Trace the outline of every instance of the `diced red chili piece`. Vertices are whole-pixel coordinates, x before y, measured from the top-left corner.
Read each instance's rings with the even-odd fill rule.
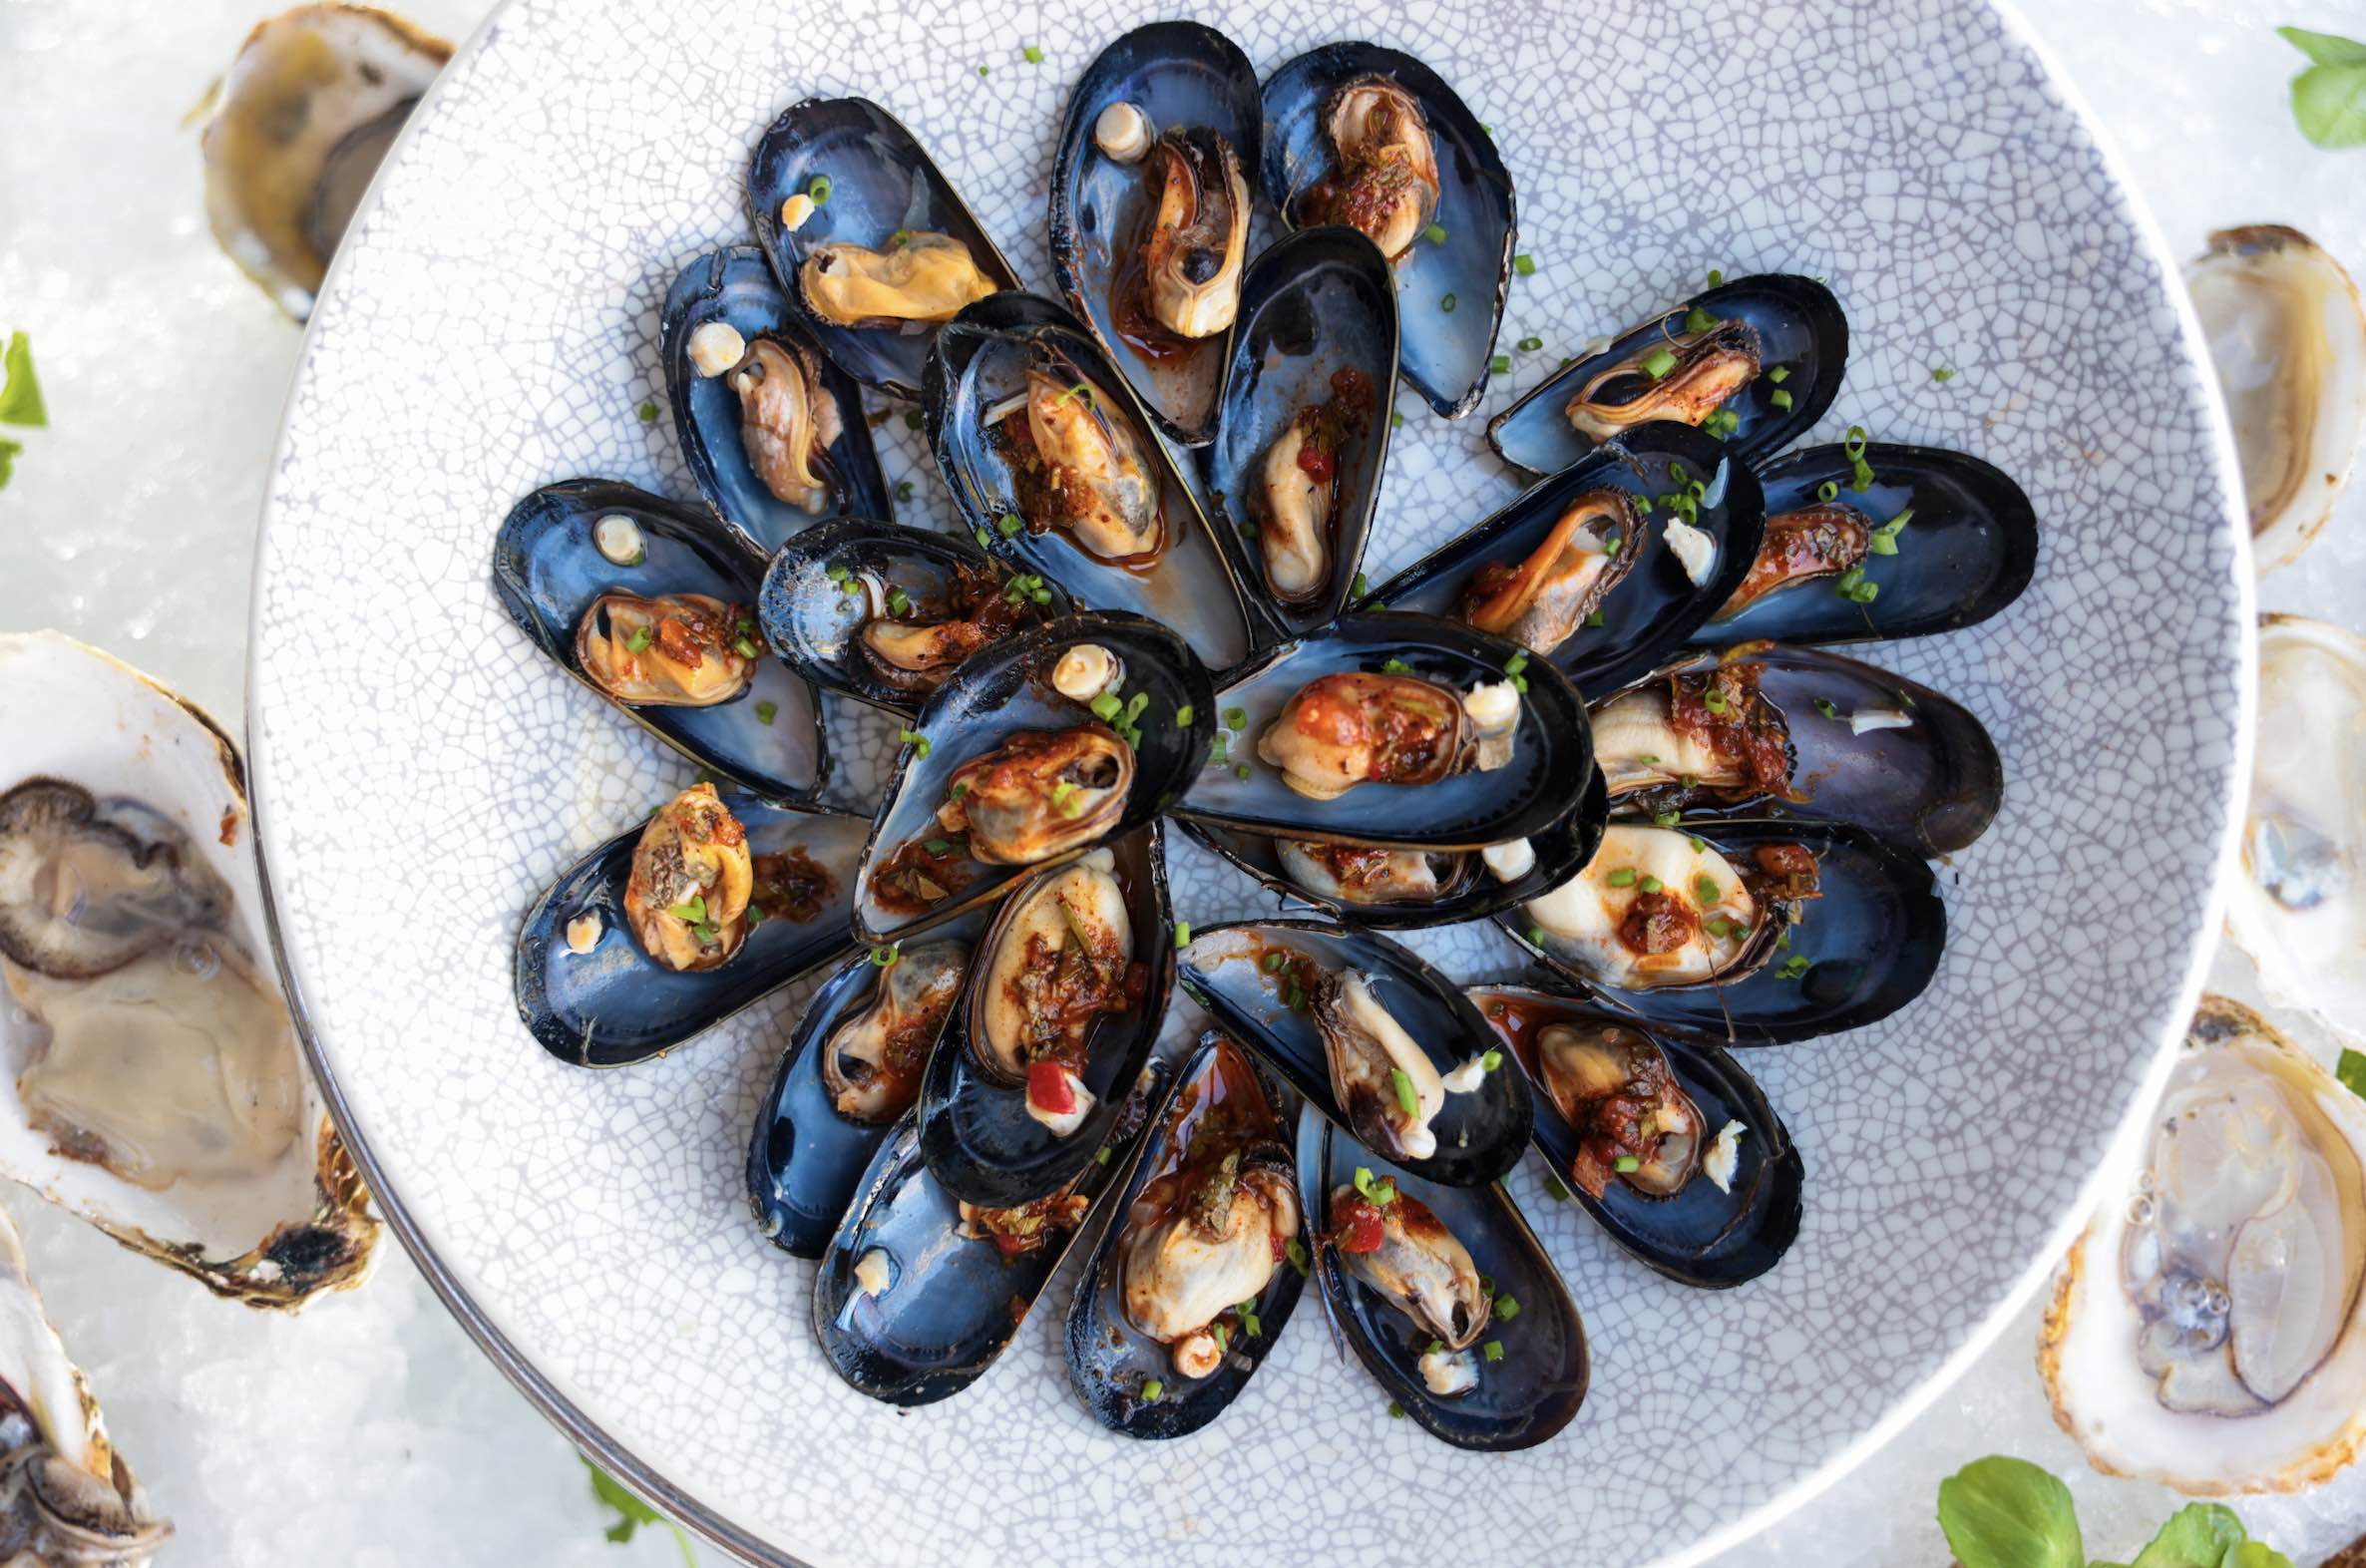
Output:
[[[1067,1114],[1075,1109],[1076,1100],[1068,1073],[1056,1061],[1042,1059],[1029,1063],[1027,1082],[1027,1097],[1030,1104],[1050,1114]]]

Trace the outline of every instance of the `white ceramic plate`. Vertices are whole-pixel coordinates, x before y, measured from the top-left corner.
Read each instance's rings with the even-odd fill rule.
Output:
[[[1524,1170],[1514,1184],[1585,1311],[1594,1355],[1591,1401],[1569,1432],[1527,1454],[1468,1457],[1383,1414],[1384,1395],[1331,1346],[1310,1307],[1232,1412],[1196,1439],[1145,1447],[1104,1434],[1070,1394],[1055,1349],[1064,1278],[995,1370],[960,1399],[909,1414],[862,1400],[827,1372],[806,1329],[811,1268],[775,1253],[749,1223],[739,1170],[751,1115],[802,991],[641,1068],[595,1075],[557,1064],[517,1024],[508,962],[518,916],[553,873],[683,781],[688,769],[548,665],[500,614],[487,580],[492,533],[513,500],[547,479],[597,473],[691,494],[661,407],[656,304],[684,259],[740,237],[744,152],[779,109],[809,92],[875,95],[915,127],[1033,286],[1050,286],[1042,217],[1053,131],[1070,82],[1109,38],[1158,12],[1135,0],[1046,9],[946,0],[722,1],[517,0],[458,59],[380,183],[316,318],[280,446],[258,565],[250,703],[260,818],[287,960],[331,1089],[396,1225],[487,1348],[579,1440],[686,1520],[764,1562],[1232,1562],[1277,1548],[1344,1560],[1683,1562],[1750,1527],[1903,1419],[2036,1278],[2186,1006],[2238,758],[2248,604],[2222,440],[2161,250],[2107,161],[2014,27],[1976,0],[1561,5],[1530,0],[1380,11],[1333,0],[1207,7],[1264,72],[1318,41],[1368,36],[1426,58],[1492,127],[1514,176],[1533,277],[1516,280],[1503,340],[1543,336],[1473,418],[1451,426],[1408,407],[1367,562],[1376,581],[1509,494],[1481,425],[1575,345],[1699,288],[1708,267],[1825,274],[1851,316],[1849,381],[1817,440],[1859,421],[1879,438],[1966,447],[2019,476],[2046,529],[2038,581],[2010,612],[1971,633],[1872,651],[1979,712],[2002,745],[2011,785],[1998,827],[1942,873],[1954,941],[1931,992],[1878,1029],[1748,1058],[1805,1151],[1807,1226],[1776,1273],[1726,1296],[1686,1292],[1631,1264]],[[1260,907],[1251,884],[1185,846],[1174,850],[1177,914],[1201,924]],[[1506,972],[1510,947],[1477,928],[1416,939],[1463,976]],[[886,461],[941,523],[951,507],[900,420],[886,422]],[[886,731],[858,719],[834,737],[853,788],[874,776]]]

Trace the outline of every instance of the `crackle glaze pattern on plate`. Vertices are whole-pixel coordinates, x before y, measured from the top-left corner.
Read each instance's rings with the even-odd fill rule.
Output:
[[[679,6],[517,0],[464,52],[388,170],[318,313],[280,448],[257,568],[250,734],[282,939],[324,1069],[406,1238],[512,1374],[634,1484],[751,1557],[823,1563],[1116,1561],[1228,1564],[1280,1542],[1321,1542],[1330,1560],[1683,1561],[1754,1520],[1914,1399],[2046,1260],[2184,1003],[2237,759],[2246,604],[2217,433],[2160,259],[2106,162],[2008,22],[1958,0],[1792,6],[1491,3],[1385,11],[1332,0],[1216,7],[1091,0],[1060,15],[932,0]],[[1729,1295],[1686,1292],[1628,1261],[1525,1165],[1512,1184],[1585,1312],[1595,1360],[1590,1403],[1560,1439],[1520,1455],[1465,1456],[1384,1415],[1384,1395],[1304,1314],[1236,1408],[1196,1439],[1136,1446],[1102,1432],[1070,1392],[1057,1354],[1065,1275],[999,1366],[958,1400],[909,1414],[863,1400],[830,1374],[806,1327],[812,1267],[773,1252],[748,1219],[739,1169],[751,1114],[807,992],[801,987],[654,1063],[592,1074],[545,1056],[516,1021],[507,972],[517,918],[554,873],[689,777],[687,767],[547,664],[503,618],[487,581],[490,540],[511,502],[545,480],[596,473],[693,496],[664,408],[655,317],[666,283],[689,256],[745,235],[738,191],[746,148],[782,106],[813,92],[875,95],[914,126],[1033,287],[1051,291],[1042,203],[1060,108],[1090,56],[1128,25],[1177,10],[1227,27],[1263,72],[1320,41],[1368,36],[1427,59],[1492,127],[1515,177],[1534,276],[1515,280],[1502,342],[1544,337],[1460,424],[1405,409],[1367,563],[1376,580],[1486,514],[1515,488],[1483,448],[1483,421],[1583,342],[1697,290],[1708,267],[1824,274],[1851,314],[1849,378],[1817,441],[1862,421],[1881,439],[1964,446],[2020,478],[2047,531],[2038,580],[2011,611],[1973,632],[1870,651],[1967,703],[1999,740],[2011,786],[1996,830],[1942,872],[1954,941],[1931,992],[1879,1028],[1747,1058],[1806,1154],[1807,1225],[1773,1276]],[[1271,908],[1268,897],[1173,835],[1176,913],[1202,925]],[[1410,936],[1422,954],[1469,979],[1511,974],[1513,951],[1486,925]],[[840,790],[857,797],[880,775],[891,728],[833,701]],[[908,517],[953,522],[918,440],[892,414],[879,432],[891,480],[915,480]]]

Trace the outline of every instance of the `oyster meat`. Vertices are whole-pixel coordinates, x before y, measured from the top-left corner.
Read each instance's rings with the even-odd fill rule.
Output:
[[[577,630],[577,661],[588,680],[618,701],[630,705],[712,706],[735,699],[750,686],[762,648],[752,609],[706,595],[687,593],[647,597],[620,590],[603,593],[587,608]]]
[[[1556,953],[1594,982],[1623,989],[1694,985],[1736,980],[1756,971],[1772,953],[1788,903],[1815,896],[1816,868],[1812,852],[1799,845],[1760,845],[1747,872],[1715,848],[1679,830],[1612,824],[1593,859],[1576,877],[1523,906],[1528,920],[1551,940]]]
[[[1334,573],[1333,521],[1339,502],[1339,469],[1343,445],[1360,430],[1372,404],[1372,387],[1363,372],[1348,367],[1333,373],[1330,399],[1301,411],[1267,449],[1259,465],[1259,482],[1251,503],[1267,586],[1284,603],[1303,604],[1318,598]]]
[[[820,1069],[838,1112],[860,1123],[879,1124],[895,1120],[914,1104],[927,1060],[959,997],[969,956],[966,946],[957,942],[933,942],[895,950],[879,978],[872,1005],[839,1026],[824,1042]]]
[[[1541,1082],[1557,1111],[1581,1139],[1568,1176],[1576,1187],[1599,1201],[1615,1178],[1650,1197],[1668,1197],[1681,1190],[1703,1166],[1705,1138],[1702,1113],[1674,1075],[1664,1051],[1641,1033],[1616,1024],[1560,1022],[1547,1025],[1537,1035],[1535,1050]]]
[[[624,897],[625,914],[632,933],[651,959],[669,969],[682,972],[710,970],[730,960],[744,941],[755,875],[744,829],[719,798],[712,783],[699,782],[682,791],[650,818],[635,847]]]
[[[2248,814],[2240,844],[2242,875],[2229,886],[2227,930],[2252,959],[2270,1000],[2313,1009],[2345,1032],[2366,1031],[2366,638],[2337,626],[2296,616],[2272,615],[2263,619],[2258,645],[2259,704]]]
[[[1649,792],[1732,801],[1788,793],[1791,762],[1784,716],[1760,690],[1764,664],[1740,660],[1651,680],[1598,704],[1591,713],[1596,758],[1613,801]]]
[[[1281,839],[1276,844],[1277,859],[1285,875],[1297,885],[1319,895],[1355,905],[1427,904],[1452,896],[1470,883],[1477,858],[1467,853],[1342,845]]]
[[[1517,694],[1507,682],[1481,685],[1464,696],[1431,681],[1404,675],[1341,672],[1316,678],[1297,690],[1259,737],[1258,756],[1281,770],[1288,787],[1313,800],[1332,800],[1363,783],[1424,785],[1471,771],[1491,771],[1510,762],[1520,707]]]
[[[973,1007],[972,1046],[983,1070],[997,1084],[1025,1087],[1027,1114],[1063,1136],[1081,1124],[1095,1101],[1082,1078],[1095,1028],[1103,1015],[1125,1012],[1139,1003],[1147,986],[1147,967],[1134,959],[1134,934],[1125,891],[1114,874],[1114,856],[1104,848],[1070,866],[1042,876],[1014,897],[987,937],[988,966]]]
[[[997,403],[983,416],[990,438],[1010,470],[1017,495],[1017,509],[1032,531],[1063,531],[1083,552],[1102,561],[1135,564],[1151,561],[1166,548],[1166,525],[1159,484],[1144,455],[1144,441],[1121,402],[1088,379],[1031,366],[1025,373],[1025,391]]]
[[[1573,499],[1544,539],[1520,562],[1485,562],[1473,574],[1463,595],[1462,617],[1480,630],[1510,638],[1536,652],[1549,654],[1572,634],[1631,571],[1645,541],[1645,521],[1628,492],[1608,486],[1586,491]]]
[[[1466,1365],[1430,1366],[1472,1346],[1492,1320],[1492,1299],[1467,1248],[1427,1206],[1384,1180],[1365,1180],[1369,1173],[1360,1171],[1360,1185],[1339,1185],[1330,1196],[1331,1239],[1349,1275],[1374,1290],[1438,1345],[1423,1360],[1422,1372],[1434,1392],[1464,1392],[1475,1380]]]
[[[2366,417],[2366,310],[2350,277],[2333,257],[2297,230],[2279,225],[2254,225],[2214,232],[2206,253],[2186,269],[2186,283],[2208,341],[2235,438],[2256,554],[2263,571],[2294,561],[2324,527],[2352,466]]]
[[[949,321],[969,304],[999,291],[997,285],[981,270],[966,244],[946,234],[924,231],[898,231],[883,251],[846,241],[828,241],[809,248],[799,269],[799,285],[808,308],[825,321],[846,327],[876,327]]]
[[[1344,223],[1364,231],[1392,263],[1402,258],[1434,215],[1441,190],[1431,135],[1417,100],[1393,79],[1373,73],[1343,83],[1324,110],[1324,126],[1338,159],[1338,166],[1301,197],[1298,223]]]
[[[1005,586],[990,567],[965,564],[956,568],[944,598],[934,601],[918,600],[867,574],[848,581],[866,595],[867,615],[856,641],[859,656],[874,675],[893,688],[922,694],[937,689],[969,656],[1010,635],[1033,616],[1031,603],[1015,584]]]
[[[1143,170],[1150,196],[1140,251],[1140,286],[1148,317],[1166,332],[1185,339],[1207,338],[1230,327],[1237,312],[1252,202],[1236,154],[1226,137],[1209,129],[1169,129],[1151,148]],[[1122,270],[1120,286],[1130,279]]]
[[[1760,375],[1762,349],[1757,329],[1744,320],[1688,319],[1682,331],[1664,332],[1628,357],[1589,376],[1565,406],[1565,418],[1581,434],[1602,442],[1644,423],[1666,420],[1700,427]]]
[[[1852,506],[1835,501],[1817,503],[1767,519],[1762,544],[1743,583],[1717,614],[1719,619],[1732,618],[1774,591],[1805,582],[1839,575],[1865,562],[1874,528],[1871,518]]]
[[[1447,1090],[1434,1063],[1375,995],[1370,980],[1363,975],[1334,972],[1324,976],[1314,990],[1310,1009],[1322,1037],[1333,1096],[1358,1140],[1393,1159],[1427,1159],[1436,1152],[1437,1142],[1431,1123],[1443,1107]]]
[[[169,821],[137,801],[99,801],[79,786],[36,777],[0,794],[0,954],[32,972],[68,980],[101,977],[192,931],[219,932],[229,919],[231,896],[227,886],[203,861],[185,856]]]
[[[948,780],[949,798],[937,813],[943,828],[968,835],[969,854],[983,864],[1033,865],[1105,836],[1123,815],[1135,768],[1132,748],[1105,724],[1090,722],[1062,731],[1016,730],[999,746],[958,767]]]
[[[2066,1261],[2041,1333],[2039,1358],[2058,1422],[2085,1447],[2096,1467],[2206,1495],[2296,1488],[2320,1481],[2356,1455],[2366,1436],[2366,1104],[2245,1006],[2205,995],[2168,1085],[2132,1189],[2120,1203],[2105,1203]]]

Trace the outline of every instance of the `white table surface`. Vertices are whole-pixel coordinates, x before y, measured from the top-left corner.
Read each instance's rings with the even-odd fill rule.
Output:
[[[199,201],[196,136],[180,123],[268,0],[0,0],[0,328],[31,332],[52,426],[30,433],[0,505],[0,631],[56,625],[133,661],[235,724],[241,712],[249,558],[265,469],[300,335],[212,246]],[[613,1546],[572,1451],[475,1351],[394,1244],[367,1288],[289,1321],[225,1305],[13,1191],[3,1201],[22,1227],[54,1318],[101,1394],[118,1442],[181,1532],[167,1562],[236,1565],[616,1565],[680,1561],[663,1533]],[[2319,153],[2292,126],[2286,88],[2300,58],[2271,31],[2279,22],[2366,37],[2365,0],[2034,0],[2026,20],[2094,111],[2177,256],[2195,254],[2209,229],[2255,220],[2293,223],[2366,274],[2366,152]],[[1986,1451],[2022,1453],[2066,1475],[2078,1498],[2091,1554],[2128,1558],[2177,1500],[2159,1489],[2095,1475],[2049,1419],[2034,1364],[2035,1305],[2010,1318],[1967,1373],[1858,1468],[1720,1564],[1886,1568],[1948,1561],[1931,1517],[1937,1479]],[[2349,493],[2331,535],[2298,565],[2263,581],[2260,603],[2366,626],[2366,486]],[[2366,1529],[2366,1468],[2310,1496],[2243,1502],[2245,1519],[2304,1565]],[[473,0],[415,0],[407,14],[456,38],[482,13]],[[2250,996],[2248,964],[2223,953],[2212,983]]]

